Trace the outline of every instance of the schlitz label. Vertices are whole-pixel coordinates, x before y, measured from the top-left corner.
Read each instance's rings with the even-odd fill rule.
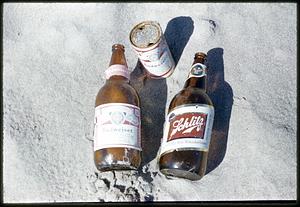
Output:
[[[180,138],[196,138],[203,139],[205,129],[207,114],[201,113],[183,113],[185,114],[181,114],[174,116],[175,117],[170,116],[170,127],[168,135],[167,141],[169,141]]]
[[[202,151],[207,151],[209,147],[210,140],[213,122],[214,116],[214,107],[209,105],[203,104],[186,104],[175,108],[167,115],[164,127],[164,132],[163,137],[161,141],[160,155],[175,150],[190,150],[190,149]]]

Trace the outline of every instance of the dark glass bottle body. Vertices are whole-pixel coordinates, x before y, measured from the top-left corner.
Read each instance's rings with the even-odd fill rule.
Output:
[[[179,149],[164,154],[160,156],[159,163],[159,167],[161,172],[166,175],[184,178],[192,180],[197,180],[201,179],[204,175],[206,170],[208,151],[191,150],[183,150]],[[170,103],[168,111],[168,115],[176,107],[183,105],[190,104],[203,104],[213,106],[212,102],[206,92],[206,75],[199,78],[197,77],[191,77],[187,79],[182,90],[177,94],[175,96]],[[196,63],[200,63],[204,64],[206,56],[204,53],[196,53],[194,59],[193,65]]]
[[[126,170],[137,169],[141,162],[141,151],[136,149],[124,147],[108,147],[110,148],[105,148],[94,151],[94,161],[96,166],[99,171],[118,170]],[[139,97],[137,93],[134,88],[130,85],[128,77],[120,75],[112,75],[107,79],[105,84],[99,91],[96,97],[95,107],[99,106],[103,104],[116,103],[121,103],[128,104],[140,107],[140,102]],[[127,67],[127,65],[124,53],[124,46],[119,44],[112,45],[112,53],[111,60],[109,66],[116,65],[123,65]],[[105,137],[105,139],[112,139],[115,137]]]

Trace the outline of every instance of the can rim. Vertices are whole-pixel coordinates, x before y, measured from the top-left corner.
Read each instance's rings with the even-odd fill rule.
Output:
[[[148,49],[154,47],[156,47],[159,42],[160,42],[162,34],[162,30],[159,23],[155,21],[145,21],[141,22],[135,25],[130,32],[129,37],[130,42],[133,47],[139,49],[143,50]],[[144,47],[140,47],[135,44],[132,40],[133,32],[137,30],[138,26],[139,27],[143,25],[151,25],[155,26],[158,30],[158,37],[156,39],[155,43],[149,46]]]

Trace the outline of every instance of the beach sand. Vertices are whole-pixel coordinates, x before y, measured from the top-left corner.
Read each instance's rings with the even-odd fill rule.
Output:
[[[146,3],[88,3],[84,4],[62,3],[5,3],[3,8],[3,203],[130,201],[221,201],[244,200],[296,200],[296,52],[296,3]],[[215,117],[208,162],[207,173],[201,180],[197,181],[166,177],[158,171],[156,157],[160,144],[166,112],[171,99],[183,86],[196,52],[208,53],[208,93],[215,105]],[[93,123],[95,98],[98,91],[105,83],[104,72],[110,62],[111,46],[116,43],[124,44],[127,61],[131,74],[131,82],[140,95],[142,116],[143,163],[138,171],[99,172],[94,166],[93,153]],[[177,66],[173,74],[167,79],[154,80],[145,77],[145,72],[140,66],[136,55],[130,45],[129,34],[134,25],[145,20],[154,20],[160,23]]]

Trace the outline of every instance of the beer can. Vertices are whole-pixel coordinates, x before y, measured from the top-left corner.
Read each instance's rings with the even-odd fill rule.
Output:
[[[157,79],[169,77],[173,72],[175,68],[175,63],[161,28],[158,22],[154,21],[144,21],[134,26],[130,33],[130,41],[133,48],[137,54],[140,61],[148,73],[151,78],[155,78]]]

